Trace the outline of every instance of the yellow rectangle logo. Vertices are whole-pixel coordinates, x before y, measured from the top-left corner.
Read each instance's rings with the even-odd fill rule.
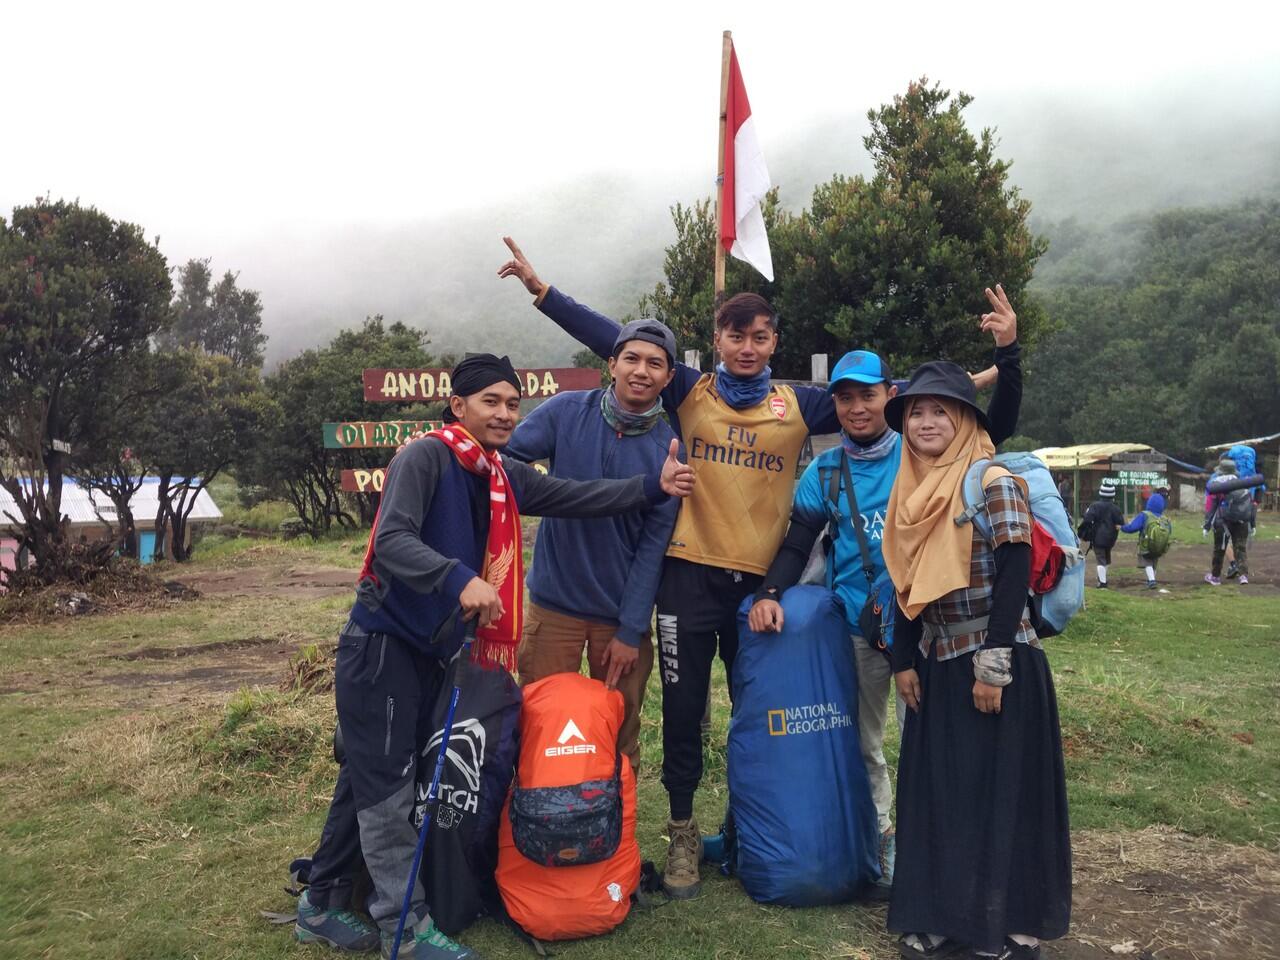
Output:
[[[767,714],[768,718],[769,732],[770,736],[777,736],[786,735],[785,710],[770,710]]]

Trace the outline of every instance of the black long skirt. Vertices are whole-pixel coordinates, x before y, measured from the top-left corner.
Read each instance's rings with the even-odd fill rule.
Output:
[[[941,934],[984,952],[997,952],[1011,933],[1052,940],[1067,933],[1071,900],[1071,853],[1064,767],[1056,695],[1044,651],[1018,642],[1012,656],[1013,682],[1003,689],[1000,714],[981,714],[974,705],[972,653],[941,662],[931,653],[928,662],[916,663],[923,691],[920,713],[908,710],[900,754],[897,787],[897,856],[888,920],[889,929],[896,932]]]

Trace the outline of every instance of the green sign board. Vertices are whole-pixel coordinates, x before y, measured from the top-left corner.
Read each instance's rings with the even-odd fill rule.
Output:
[[[324,447],[340,449],[397,448],[417,434],[425,433],[442,425],[439,421],[389,421],[385,422],[343,422],[323,424]]]

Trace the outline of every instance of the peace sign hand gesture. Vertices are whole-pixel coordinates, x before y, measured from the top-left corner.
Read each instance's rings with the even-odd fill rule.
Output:
[[[997,283],[994,293],[991,288],[986,288],[984,293],[992,307],[992,311],[981,316],[981,330],[992,332],[997,348],[1008,346],[1017,340],[1017,317],[1001,285]]]
[[[544,285],[537,275],[534,269],[519,247],[509,235],[502,239],[512,253],[514,258],[503,264],[498,271],[499,278],[514,277],[519,279],[530,293],[536,297],[542,293]]]

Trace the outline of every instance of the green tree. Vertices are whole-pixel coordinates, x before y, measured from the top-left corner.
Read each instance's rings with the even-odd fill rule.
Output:
[[[237,365],[260,369],[263,362],[263,350],[267,337],[262,332],[262,304],[259,292],[238,288],[238,274],[228,271],[214,284],[209,259],[190,259],[179,271],[179,288],[173,302],[174,320],[168,332],[160,338],[161,346],[170,350],[183,347],[198,347],[210,353],[226,355]]]
[[[146,431],[150,429],[151,411],[166,387],[157,376],[161,357],[151,352],[141,352],[123,373],[102,386],[95,415],[88,419],[84,439],[73,455],[69,472],[82,487],[102,492],[114,506],[115,518],[102,516],[103,521],[116,529],[121,555],[136,559],[139,555],[136,520],[132,508],[132,498],[141,489],[147,475],[147,464],[134,452],[133,445],[145,439]]]
[[[985,128],[976,138],[964,123],[963,112],[973,99],[962,92],[956,95],[922,78],[891,103],[868,113],[872,132],[863,140],[876,168],[872,178],[837,176],[816,189],[804,220],[805,248],[787,279],[779,305],[789,322],[824,331],[830,336],[815,338],[830,354],[865,345],[878,349],[895,369],[903,371],[927,359],[947,358],[973,368],[985,364],[991,344],[977,333],[977,317],[989,310],[983,288],[1001,283],[1018,312],[1020,340],[1032,342],[1043,324],[1043,311],[1026,290],[1036,262],[1048,245],[1026,225],[1031,206],[1007,181],[1009,161],[997,159],[995,133]]]
[[[978,333],[978,317],[989,310],[983,289],[1001,282],[1018,312],[1020,339],[1031,343],[1045,324],[1044,312],[1026,288],[1047,241],[1033,235],[1027,223],[1030,205],[1007,180],[1010,162],[996,158],[996,135],[986,128],[976,137],[966,127],[962,113],[973,99],[921,80],[891,103],[869,113],[872,128],[864,143],[876,167],[873,178],[837,176],[816,188],[809,208],[795,216],[780,209],[772,193],[764,210],[773,255],[775,282],[768,283],[747,265],[729,259],[725,292],[754,291],[770,299],[781,315],[781,342],[772,364],[775,375],[808,378],[811,353],[840,354],[860,346],[874,346],[899,371],[925,360],[942,357],[973,367],[985,365],[991,342]],[[664,319],[678,334],[682,346],[710,350],[715,219],[709,200],[671,210],[677,238],[667,249],[664,281],[641,300],[638,312]]]
[[[146,409],[145,422],[140,424],[137,454],[157,477],[159,505],[155,523],[157,554],[163,553],[167,541],[174,561],[189,560],[191,549],[187,535],[189,518],[200,492],[233,463],[242,446],[261,434],[267,415],[267,401],[256,371],[236,366],[229,357],[189,348],[159,355],[155,368],[160,391]]]
[[[1055,320],[1054,330],[1029,355],[1023,430],[1052,444],[1138,440],[1197,461],[1203,446],[1225,440],[1274,432],[1275,410],[1280,408],[1280,337],[1275,308],[1280,301],[1280,201],[1213,209],[1177,210],[1098,232],[1062,259],[1040,293]],[[1099,250],[1114,253],[1105,273],[1090,272]]]
[[[42,579],[54,580],[64,573],[68,546],[60,524],[63,478],[71,461],[64,445],[79,451],[91,436],[107,386],[127,375],[132,364],[170,320],[171,283],[165,261],[157,248],[145,240],[140,227],[115,220],[91,207],[43,198],[28,207],[14,208],[11,223],[0,219],[0,421],[0,481],[19,507],[22,543],[31,551]]]
[[[333,422],[416,418],[439,412],[439,407],[406,409],[393,404],[365,402],[362,392],[362,371],[367,368],[418,368],[434,366],[425,333],[398,322],[387,325],[380,314],[368,318],[360,328],[340,331],[326,347],[308,350],[289,360],[265,378],[265,388],[272,405],[269,414],[276,425],[263,433],[264,442],[242,452],[240,479],[275,490],[289,500],[313,537],[319,537],[336,522],[345,526],[372,521],[372,499],[365,497],[345,498],[340,491],[341,469],[385,467],[393,450],[332,450],[324,447],[322,423]]]

